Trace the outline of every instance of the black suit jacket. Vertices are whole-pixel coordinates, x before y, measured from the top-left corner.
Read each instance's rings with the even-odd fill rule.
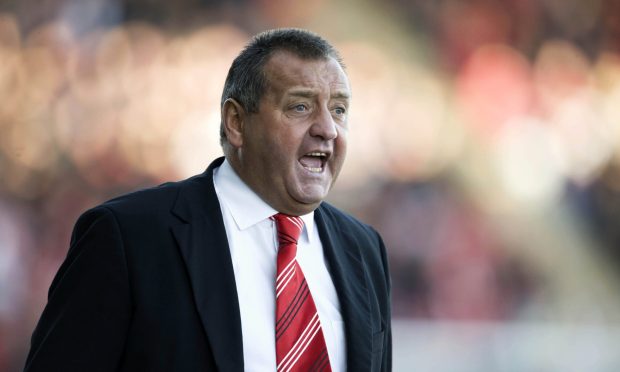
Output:
[[[205,173],[186,180],[132,193],[112,200],[82,214],[75,226],[68,255],[51,284],[47,305],[32,336],[31,349],[26,362],[26,371],[244,371],[240,314],[233,269],[220,207],[213,185],[213,169],[221,164],[221,158],[210,165]],[[390,283],[384,246],[380,237],[373,229],[323,202],[314,214],[329,268],[340,301],[345,327],[348,370],[353,371],[391,371]]]

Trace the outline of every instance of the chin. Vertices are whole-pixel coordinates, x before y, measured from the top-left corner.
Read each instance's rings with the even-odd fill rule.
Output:
[[[302,203],[309,204],[317,204],[324,200],[328,193],[322,190],[319,192],[308,192],[299,194],[297,198],[294,198],[298,201]]]
[[[290,189],[289,196],[294,202],[298,203],[299,208],[303,208],[309,211],[305,213],[308,213],[313,210],[324,200],[328,193],[329,189],[326,185],[320,184],[308,184],[304,185],[298,184],[298,186]]]
[[[319,204],[323,201],[324,197],[317,195],[310,195],[304,194],[306,195],[296,195],[291,198],[295,201],[296,207],[294,207],[300,211],[305,211],[302,214],[308,213],[317,208]]]

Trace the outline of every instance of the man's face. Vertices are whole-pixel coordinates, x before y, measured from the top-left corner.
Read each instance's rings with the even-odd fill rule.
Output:
[[[247,114],[243,126],[243,142],[238,150],[240,166],[240,176],[259,196],[278,211],[294,215],[306,214],[315,209],[327,195],[341,170],[346,154],[347,121],[350,93],[348,78],[337,61],[333,58],[312,60],[304,60],[288,52],[275,52],[263,68],[268,85],[259,105],[259,113]]]

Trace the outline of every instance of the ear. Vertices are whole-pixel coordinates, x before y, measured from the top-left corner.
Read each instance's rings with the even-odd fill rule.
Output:
[[[241,147],[243,143],[243,136],[244,124],[246,116],[246,112],[245,111],[239,102],[232,98],[228,98],[222,107],[221,115],[225,133],[229,143],[235,148]]]

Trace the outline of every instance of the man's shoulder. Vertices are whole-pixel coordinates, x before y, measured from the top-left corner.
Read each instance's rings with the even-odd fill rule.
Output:
[[[202,189],[205,189],[205,183],[209,181],[206,172],[183,180],[168,182],[156,186],[143,188],[120,195],[106,201],[99,205],[91,209],[94,210],[107,210],[117,216],[129,215],[136,216],[153,216],[159,214],[168,214],[173,208],[182,193],[189,190],[195,193],[200,193]]]
[[[360,255],[362,261],[366,263],[366,269],[378,280],[383,280],[387,272],[385,247],[382,239],[379,233],[371,226],[361,221],[349,214],[329,204],[324,202],[317,210],[322,227],[324,235],[322,236],[330,240],[335,247],[349,251],[355,256]]]
[[[365,223],[348,213],[326,202],[322,202],[319,208],[319,211],[325,220],[339,228],[348,230],[354,233],[360,233],[373,235],[377,235],[376,230],[371,226]]]

